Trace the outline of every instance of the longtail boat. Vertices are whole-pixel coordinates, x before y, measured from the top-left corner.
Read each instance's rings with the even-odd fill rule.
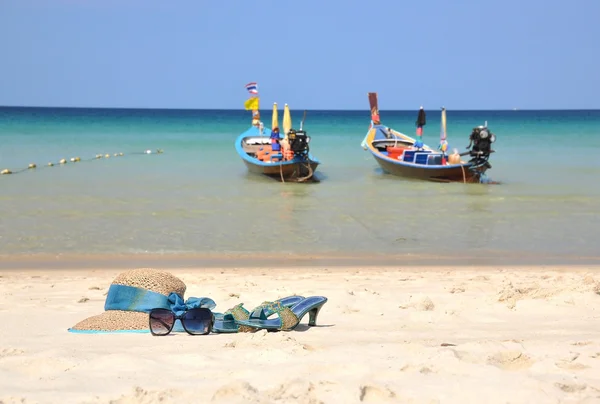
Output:
[[[285,103],[283,121],[283,139],[279,134],[277,102],[273,104],[272,121],[272,130],[264,126],[260,120],[259,105],[259,97],[255,96],[246,101],[246,109],[252,109],[252,126],[236,138],[235,145],[236,150],[250,172],[265,175],[286,182],[305,182],[316,181],[315,172],[320,163],[310,152],[309,144],[311,139],[303,129],[305,114],[299,130],[293,129],[289,106]]]
[[[377,93],[368,93],[371,110],[371,122],[367,133],[361,144],[364,150],[369,150],[384,172],[397,176],[441,182],[490,183],[485,172],[492,167],[489,161],[490,154],[495,151],[490,148],[495,141],[495,135],[487,128],[487,124],[474,128],[470,136],[470,143],[466,152],[459,154],[456,148],[451,155],[446,154],[448,146],[446,132],[446,109],[442,107],[441,116],[440,144],[437,151],[422,142],[423,127],[426,123],[425,111],[420,108],[417,120],[416,139],[381,124],[377,99]],[[468,156],[466,161],[461,158]]]

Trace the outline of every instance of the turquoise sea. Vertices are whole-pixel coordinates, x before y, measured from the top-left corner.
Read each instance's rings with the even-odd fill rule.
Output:
[[[151,110],[40,108],[0,108],[0,169],[20,170],[35,162],[39,168],[0,177],[0,256],[51,254],[185,254],[189,255],[284,254],[315,256],[376,255],[393,257],[412,256],[494,257],[515,261],[527,256],[542,257],[549,262],[585,262],[599,257],[600,211],[600,111],[447,111],[449,147],[464,151],[471,128],[486,122],[497,137],[488,175],[501,185],[444,184],[403,179],[382,173],[372,156],[360,146],[369,124],[369,111],[308,111],[305,127],[312,139],[311,150],[323,163],[319,168],[320,183],[306,184],[281,183],[248,173],[233,147],[235,138],[251,124],[248,110]],[[381,111],[382,123],[409,135],[414,135],[416,111]],[[438,146],[440,110],[427,110],[424,143]],[[79,156],[84,161],[46,168],[46,163]],[[261,112],[265,126],[270,126],[270,109]],[[142,154],[146,150],[164,149],[164,154]],[[296,125],[303,111],[291,111]],[[92,160],[95,155],[108,153],[111,158]]]

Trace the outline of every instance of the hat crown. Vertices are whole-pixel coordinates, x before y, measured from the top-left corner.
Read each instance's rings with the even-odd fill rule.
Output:
[[[167,272],[148,268],[140,268],[127,271],[120,274],[115,278],[112,284],[122,285],[144,289],[167,296],[174,291],[182,297],[185,295],[186,287],[185,283],[178,278]]]

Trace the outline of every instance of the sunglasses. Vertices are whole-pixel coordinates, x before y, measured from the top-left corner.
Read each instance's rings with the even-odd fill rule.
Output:
[[[149,314],[149,325],[152,336],[164,336],[170,334],[175,324],[176,320],[180,320],[183,327],[186,332],[191,335],[204,335],[208,334],[212,331],[212,327],[214,323],[214,316],[210,309],[206,308],[196,308],[188,310],[183,314],[178,316],[168,309],[157,308],[151,310]]]

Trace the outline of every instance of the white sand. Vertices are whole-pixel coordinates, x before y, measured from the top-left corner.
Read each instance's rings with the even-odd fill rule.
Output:
[[[186,296],[210,296],[216,301],[220,312],[242,301],[249,308],[264,301],[296,293],[306,296],[323,295],[329,298],[318,319],[319,327],[307,328],[308,314],[297,329],[290,332],[194,336],[179,334],[168,337],[153,337],[148,334],[85,335],[68,333],[66,329],[84,318],[102,312],[107,287],[120,270],[47,271],[0,271],[0,403],[205,403],[319,403],[397,402],[408,403],[600,403],[600,275],[597,268],[560,269],[552,268],[473,269],[469,268],[408,269],[404,270],[339,268],[289,269],[170,270],[188,285]]]

